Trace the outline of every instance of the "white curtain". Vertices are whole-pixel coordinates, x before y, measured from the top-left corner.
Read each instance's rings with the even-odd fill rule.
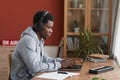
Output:
[[[114,29],[115,27],[114,33],[113,42],[112,53],[114,57],[119,65],[120,67],[120,0],[118,4],[118,9],[116,8],[118,11],[117,10],[117,15],[115,25]]]
[[[100,32],[103,33],[107,32],[106,33],[108,32],[108,27],[104,27],[107,26],[108,26],[108,12],[104,11],[103,10],[101,17]],[[101,6],[104,8],[108,8],[109,4],[108,0],[100,0],[103,5]],[[107,43],[107,37],[106,36],[102,36],[102,37],[104,41],[106,45]]]

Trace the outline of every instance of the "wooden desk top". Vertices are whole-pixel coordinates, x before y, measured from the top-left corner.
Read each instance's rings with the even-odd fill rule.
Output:
[[[113,60],[107,60],[107,62],[105,63],[94,63],[87,61],[85,62],[83,66],[81,71],[79,71],[80,75],[69,77],[71,78],[64,79],[67,80],[92,80],[92,78],[97,77],[101,79],[103,78],[107,80],[120,80],[120,67],[119,69],[115,61]],[[97,67],[101,67],[99,66],[113,66],[114,68],[114,70],[102,73],[98,74],[91,74],[87,73],[89,72],[89,69]],[[41,74],[42,73],[38,73],[35,77],[34,76],[32,80],[49,80],[47,79],[41,79],[36,77],[36,76]]]

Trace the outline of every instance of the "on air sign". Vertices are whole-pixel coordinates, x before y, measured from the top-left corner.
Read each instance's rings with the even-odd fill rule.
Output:
[[[2,40],[2,46],[16,46],[18,42],[18,40]]]

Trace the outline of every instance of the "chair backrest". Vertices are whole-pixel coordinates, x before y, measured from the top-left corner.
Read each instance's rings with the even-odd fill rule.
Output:
[[[12,54],[10,52],[8,55],[8,72],[7,77],[8,75],[8,80],[10,80],[10,75],[11,63]]]
[[[58,50],[57,57],[60,57],[60,52],[63,45],[64,38],[62,37],[58,47]]]

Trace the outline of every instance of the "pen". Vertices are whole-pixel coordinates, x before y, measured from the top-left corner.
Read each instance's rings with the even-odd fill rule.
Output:
[[[67,72],[62,71],[58,71],[58,74],[67,74]]]

